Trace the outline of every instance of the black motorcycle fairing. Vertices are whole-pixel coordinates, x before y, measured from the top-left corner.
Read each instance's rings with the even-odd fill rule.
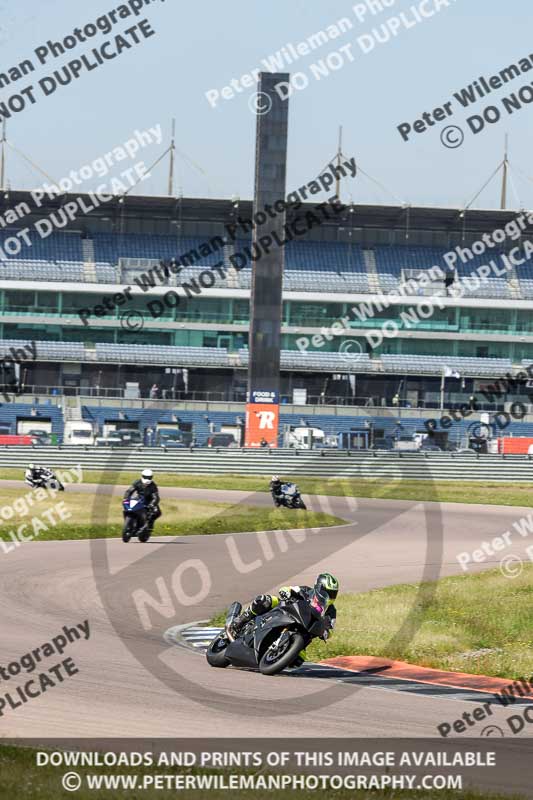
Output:
[[[226,649],[226,655],[232,664],[239,667],[258,669],[258,661],[253,646],[253,642],[247,641],[248,637],[244,636],[230,642]]]
[[[314,610],[304,598],[298,597],[291,600],[282,602],[279,606],[256,619],[253,644],[258,663],[267,638],[276,638],[279,628],[297,628],[304,636],[307,645],[312,638],[322,635],[324,626],[323,620],[320,614]]]
[[[282,630],[297,625],[299,630],[304,627],[300,616],[299,624],[295,621],[295,616],[278,607],[271,611],[256,617],[252,622],[247,624],[239,638],[229,643],[226,649],[226,657],[236,666],[257,669],[262,652],[270,645],[269,639],[274,640],[281,634]]]
[[[284,609],[279,607],[257,618],[255,628],[253,634],[253,648],[255,652],[256,662],[258,663],[260,658],[261,650],[267,638],[277,638],[279,628],[286,628],[295,625],[295,619],[293,615],[286,613]]]
[[[315,638],[323,635],[324,627],[324,616],[310,605],[308,598],[302,595],[296,595],[290,599],[282,601],[276,608],[254,618],[247,623],[234,641],[226,632],[227,645],[224,654],[228,663],[240,668],[258,669],[261,660],[273,643],[284,635],[291,636],[297,633],[303,641],[302,648],[306,647]],[[233,603],[228,613],[227,620],[233,618],[241,609],[240,603]]]
[[[123,509],[123,515],[125,520],[129,520],[129,530],[131,535],[135,536],[146,528],[148,520],[146,509],[135,510],[137,511]]]

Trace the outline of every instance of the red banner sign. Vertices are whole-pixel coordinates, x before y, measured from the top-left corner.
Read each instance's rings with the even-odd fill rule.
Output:
[[[279,405],[271,403],[248,403],[246,407],[246,426],[245,447],[259,447],[268,445],[270,447],[277,448],[278,429],[279,423]]]

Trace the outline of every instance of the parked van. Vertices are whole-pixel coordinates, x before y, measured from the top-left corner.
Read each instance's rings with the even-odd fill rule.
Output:
[[[92,424],[86,421],[66,421],[64,428],[64,443],[72,445],[95,445],[95,439]]]

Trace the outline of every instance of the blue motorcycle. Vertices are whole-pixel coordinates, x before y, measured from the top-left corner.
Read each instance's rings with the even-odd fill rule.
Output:
[[[133,494],[130,498],[123,499],[123,504],[124,524],[122,534],[122,539],[124,543],[128,543],[133,536],[137,536],[140,542],[146,542],[150,539],[151,533],[148,526],[147,510],[144,498],[140,495]]]

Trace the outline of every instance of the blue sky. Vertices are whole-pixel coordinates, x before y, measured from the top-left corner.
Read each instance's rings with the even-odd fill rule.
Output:
[[[358,18],[350,1],[272,0],[268,3],[233,2],[156,0],[137,18],[119,21],[111,34],[98,36],[64,56],[39,66],[33,51],[49,39],[58,40],[122,4],[117,0],[45,0],[23,0],[16,4],[0,1],[1,73],[30,57],[37,66],[35,73],[0,91],[0,103],[19,91],[146,16],[157,34],[46,98],[38,92],[38,102],[8,122],[8,138],[56,180],[125,141],[134,130],[162,124],[168,144],[171,117],[177,117],[177,147],[189,160],[177,158],[177,184],[185,196],[251,198],[253,185],[255,121],[248,104],[252,87],[212,108],[204,95],[259,67],[262,60],[289,43],[296,45],[346,16],[354,26],[342,36],[298,60],[291,70],[306,74],[310,84],[290,98],[288,192],[312,179],[336,152],[338,125],[344,125],[344,152],[387,188],[385,192],[361,176],[344,184],[343,199],[358,202],[392,202],[394,197],[413,204],[461,207],[472,199],[502,158],[505,133],[510,135],[510,160],[516,169],[509,192],[509,206],[533,208],[533,186],[517,170],[533,178],[531,147],[533,102],[510,116],[502,107],[502,98],[533,82],[533,69],[466,110],[453,100],[453,117],[404,143],[397,130],[399,123],[410,122],[450,100],[454,94],[480,76],[489,77],[533,54],[531,2],[517,0],[507,5],[491,0],[460,0],[408,29],[401,24],[396,37],[365,54],[357,40],[403,12],[409,21],[422,0],[398,0],[379,14]],[[348,43],[354,60],[319,81],[314,78],[310,66]],[[12,188],[31,188],[41,181],[21,159],[9,152],[8,175]],[[499,107],[503,117],[474,137],[465,119],[489,105]],[[457,149],[446,149],[439,140],[442,129],[448,124],[458,125],[465,131],[465,143]],[[166,194],[166,166],[160,166],[143,186],[145,194]],[[475,207],[497,208],[500,190],[494,182],[475,203]],[[155,146],[143,152],[147,166],[163,151]],[[437,1],[426,0],[426,9]]]

